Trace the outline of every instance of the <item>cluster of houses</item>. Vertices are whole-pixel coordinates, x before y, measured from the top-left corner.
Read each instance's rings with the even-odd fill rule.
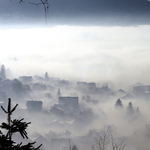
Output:
[[[74,109],[78,109],[79,105],[78,97],[59,97],[58,100],[58,104],[55,105],[59,106],[63,106],[70,107]],[[42,101],[38,101],[30,100],[32,101],[27,101],[26,106],[27,106],[27,110],[31,111],[35,111],[35,112],[43,110],[42,109],[43,102]]]
[[[92,115],[92,111],[88,110],[89,111],[80,111],[80,101],[83,100],[88,103],[96,104],[100,101],[90,98],[94,95],[96,95],[101,98],[106,99],[114,97],[117,99],[120,98],[121,100],[141,98],[145,100],[150,100],[150,85],[144,85],[139,82],[131,86],[127,92],[121,89],[117,91],[113,91],[108,85],[108,83],[104,83],[100,88],[96,83],[92,82],[76,82],[72,83],[68,81],[64,80],[49,78],[44,79],[44,78],[37,76],[33,78],[32,76],[20,76],[18,79],[10,80],[9,79],[5,80],[0,80],[0,100],[2,105],[7,102],[7,96],[14,96],[15,99],[17,96],[21,96],[18,99],[22,97],[26,100],[28,95],[35,91],[42,94],[46,96],[47,100],[51,99],[56,101],[49,108],[48,115],[52,114],[61,119],[66,121],[74,120],[74,126],[79,126],[79,130],[82,122],[84,127],[91,122]],[[34,100],[37,98],[27,98],[32,99],[26,101],[26,111],[32,114],[39,112],[43,112],[43,106],[46,101]],[[67,145],[70,141],[67,139],[70,137],[68,131],[64,137],[68,137],[68,138],[54,138],[55,136],[51,139],[51,143],[53,147],[60,145]],[[62,96],[59,88],[65,89],[72,92],[73,91],[82,93],[83,97],[78,96],[78,94],[73,94],[73,96]],[[51,123],[51,127],[59,125],[59,126],[64,125],[58,123],[59,118],[56,122]],[[68,129],[70,124],[65,124]],[[78,150],[75,146],[73,150]],[[46,141],[44,137],[41,138]],[[54,94],[57,97],[53,97]],[[49,93],[45,92],[49,91]],[[38,98],[41,99],[43,98]]]

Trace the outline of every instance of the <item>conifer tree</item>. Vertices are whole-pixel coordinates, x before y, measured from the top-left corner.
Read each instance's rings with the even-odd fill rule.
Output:
[[[57,94],[58,98],[59,97],[61,96],[61,92],[59,87]]]
[[[34,147],[35,142],[29,143],[25,145],[22,145],[22,143],[16,144],[16,142],[12,141],[12,136],[15,132],[16,134],[18,131],[23,138],[27,138],[28,140],[28,138],[27,134],[26,129],[31,122],[27,123],[22,121],[25,119],[23,118],[19,120],[17,119],[11,120],[11,116],[12,114],[15,110],[18,105],[17,103],[13,109],[11,109],[11,100],[9,97],[8,102],[8,107],[6,111],[3,107],[4,106],[1,106],[2,110],[7,114],[7,123],[3,122],[0,126],[0,128],[7,130],[6,135],[4,134],[0,131],[0,150],[40,150],[40,148],[42,145],[42,143],[39,147],[35,148]]]
[[[6,70],[4,65],[1,66],[0,77],[4,80],[6,80]]]
[[[45,74],[45,80],[48,81],[49,80],[49,76],[47,72]]]
[[[118,108],[123,108],[123,105],[121,100],[119,99],[118,99],[115,104],[115,107]]]
[[[133,106],[131,102],[130,101],[127,107],[127,114],[132,115],[130,114],[134,114],[134,111]]]

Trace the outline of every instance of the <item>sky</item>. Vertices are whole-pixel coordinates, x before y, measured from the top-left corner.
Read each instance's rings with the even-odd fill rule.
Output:
[[[17,76],[22,75],[44,75],[45,72],[48,72],[50,77],[58,77],[62,79],[75,80],[94,82],[110,81],[115,82],[116,86],[124,88],[136,82],[141,82],[145,84],[150,84],[149,78],[150,72],[149,66],[150,62],[149,56],[150,56],[149,44],[150,38],[150,2],[145,0],[126,0],[124,1],[116,0],[53,0],[49,1],[50,5],[48,14],[47,15],[47,24],[45,23],[44,10],[42,5],[35,6],[28,3],[33,1],[29,0],[19,4],[19,0],[1,0],[0,3],[0,46],[1,52],[0,59],[0,63],[3,64],[11,70],[13,74]]]

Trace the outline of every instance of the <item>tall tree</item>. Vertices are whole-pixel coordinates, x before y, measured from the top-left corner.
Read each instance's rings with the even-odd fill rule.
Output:
[[[118,99],[115,104],[115,107],[118,108],[123,108],[123,105],[121,100],[119,99]]]
[[[57,92],[57,97],[60,97],[61,95],[60,87]]]
[[[48,81],[49,80],[49,76],[47,72],[45,74],[45,80]]]
[[[133,106],[131,102],[129,102],[127,108],[127,114],[132,115],[130,114],[134,114],[134,110]]]
[[[6,80],[6,70],[4,65],[2,65],[1,68],[0,77],[4,80]]]

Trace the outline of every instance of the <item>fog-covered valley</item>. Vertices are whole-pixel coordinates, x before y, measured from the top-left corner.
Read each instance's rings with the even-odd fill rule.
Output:
[[[44,76],[29,76],[31,75],[26,76],[12,77],[11,69],[6,69],[4,65],[1,65],[0,78],[0,97],[1,105],[6,108],[8,102],[8,98],[12,98],[12,105],[19,104],[16,110],[12,115],[12,119],[19,118],[19,119],[23,118],[27,122],[31,122],[27,130],[29,138],[28,141],[36,141],[37,145],[43,144],[42,147],[44,150],[63,149],[76,148],[79,150],[85,150],[83,149],[91,150],[98,149],[97,140],[97,134],[109,130],[110,134],[118,145],[123,141],[124,149],[131,150],[139,150],[143,149],[146,150],[150,148],[149,140],[150,136],[150,120],[149,116],[150,96],[150,84],[145,85],[137,81],[137,83],[130,85],[128,90],[113,88],[115,84],[113,81],[109,82],[101,82],[97,83],[93,82],[79,81],[71,81],[49,76],[48,72],[42,74]],[[18,134],[14,134],[13,137],[16,141],[22,141],[27,142]],[[0,113],[1,122],[6,121],[7,117],[5,113],[1,110]],[[108,148],[112,150],[112,143],[111,140],[107,143]]]

